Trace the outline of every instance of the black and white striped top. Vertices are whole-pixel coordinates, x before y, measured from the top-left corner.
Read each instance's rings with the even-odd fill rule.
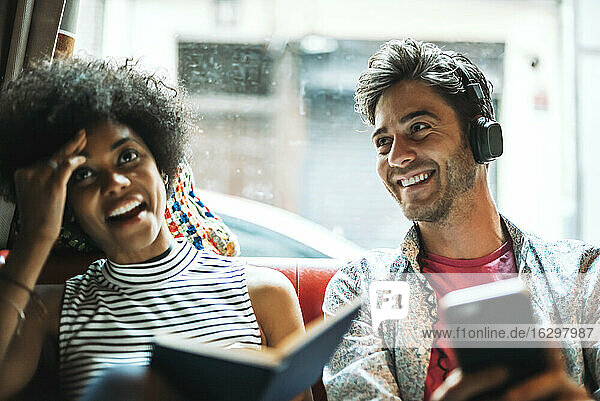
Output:
[[[176,242],[162,255],[147,262],[129,265],[117,264],[105,259],[94,262],[85,273],[68,280],[66,284],[60,320],[59,342],[60,372],[62,390],[68,399],[78,399],[86,386],[94,377],[101,375],[104,369],[120,364],[146,365],[150,362],[152,340],[154,336],[173,335],[193,338],[225,347],[239,347],[260,348],[261,340],[259,328],[250,302],[245,276],[245,267],[232,259],[197,250],[186,241]]]

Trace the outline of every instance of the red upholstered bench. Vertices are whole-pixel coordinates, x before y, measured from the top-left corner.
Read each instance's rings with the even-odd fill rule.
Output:
[[[283,273],[292,283],[297,292],[305,325],[315,319],[322,317],[322,305],[326,286],[333,275],[343,262],[339,260],[331,259],[299,258],[275,258],[271,257],[259,258],[242,258],[250,264],[272,268]],[[46,266],[43,270],[38,282],[48,284],[62,283],[68,278],[81,273],[83,267],[99,257],[77,255],[68,250],[55,250],[49,259]],[[327,399],[323,385],[320,381],[313,386],[313,396],[316,401],[322,401]],[[8,251],[0,249],[0,256],[6,257]]]
[[[263,266],[276,269],[288,277],[296,289],[305,324],[323,316],[322,307],[326,286],[333,275],[343,262],[339,260],[332,259],[308,258],[245,258],[250,264],[258,266]],[[320,379],[316,384],[312,386],[313,395],[314,401],[323,401],[327,400],[325,389]]]
[[[293,284],[298,296],[305,324],[323,316],[322,307],[326,286],[333,275],[343,262],[333,259],[309,258],[260,258],[254,257],[252,258],[244,258],[249,264],[272,268],[282,272]]]

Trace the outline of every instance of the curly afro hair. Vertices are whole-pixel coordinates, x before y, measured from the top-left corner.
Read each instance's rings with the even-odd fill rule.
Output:
[[[77,131],[104,121],[113,121],[129,126],[143,139],[155,158],[159,171],[167,175],[172,183],[179,164],[188,159],[187,120],[180,90],[167,86],[159,77],[139,71],[130,59],[120,66],[108,61],[72,59],[40,63],[27,70],[7,85],[0,95],[0,194],[7,200],[15,202],[13,175],[16,170],[50,156],[74,136]]]

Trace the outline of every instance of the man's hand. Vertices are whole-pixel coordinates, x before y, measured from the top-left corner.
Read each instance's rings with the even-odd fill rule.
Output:
[[[554,400],[559,401],[584,401],[592,399],[583,386],[578,385],[566,374],[558,349],[548,349],[549,357],[551,361],[547,370],[541,373],[523,381],[512,387],[504,389],[498,399],[509,401],[533,401],[537,400],[544,401]],[[454,370],[432,396],[431,401],[464,401],[472,399],[485,392],[499,388],[504,384],[510,375],[506,368],[495,368],[484,369],[477,373],[463,374],[460,369]]]

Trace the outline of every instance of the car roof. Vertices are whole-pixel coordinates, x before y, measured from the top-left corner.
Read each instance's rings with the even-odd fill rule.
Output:
[[[215,215],[224,215],[252,223],[293,239],[333,258],[345,259],[358,256],[364,252],[363,248],[328,229],[307,219],[283,209],[251,200],[235,196],[204,190],[194,190],[198,196]]]

